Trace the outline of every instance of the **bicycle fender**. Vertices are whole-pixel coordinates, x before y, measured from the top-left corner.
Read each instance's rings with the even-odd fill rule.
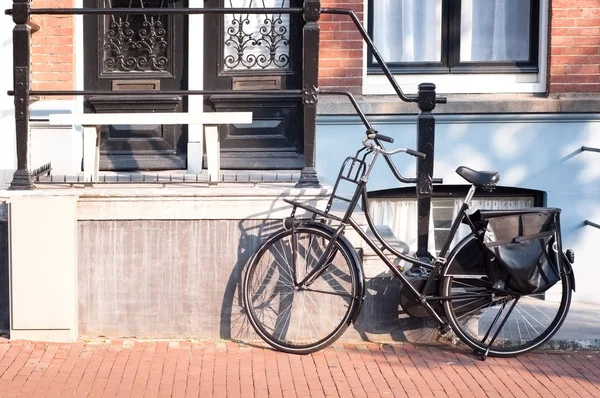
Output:
[[[458,243],[447,257],[447,264],[442,271],[441,276],[463,276],[467,275],[480,276],[487,276],[484,254],[479,239],[473,234],[469,234]]]
[[[338,237],[342,242],[348,248],[353,261],[357,264],[356,268],[358,280],[358,288],[357,293],[359,298],[357,307],[353,311],[353,313],[349,319],[351,323],[354,323],[361,311],[366,294],[365,281],[362,263],[358,255],[356,250],[346,237],[340,234]],[[335,229],[328,225],[315,221],[309,220],[307,221],[301,221],[301,225],[305,225],[321,229],[325,232],[332,235],[335,233]]]

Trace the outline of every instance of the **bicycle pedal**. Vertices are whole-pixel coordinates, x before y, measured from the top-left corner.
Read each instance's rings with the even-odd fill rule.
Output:
[[[447,324],[446,324],[439,326],[439,330],[442,335],[444,335],[450,332],[451,331],[451,327]]]

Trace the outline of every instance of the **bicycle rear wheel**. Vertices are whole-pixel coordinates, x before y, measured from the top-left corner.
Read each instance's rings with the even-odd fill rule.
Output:
[[[321,349],[332,343],[346,330],[359,309],[362,298],[362,273],[359,268],[356,255],[344,238],[337,238],[326,262],[322,261],[323,254],[331,241],[331,233],[318,226],[297,226],[294,230],[283,230],[276,233],[263,244],[252,260],[245,276],[243,287],[243,301],[251,324],[258,335],[273,347],[281,351],[298,354],[307,354]],[[322,272],[314,282],[304,287],[298,287],[297,283],[303,279],[309,271],[320,264],[325,264]]]
[[[546,292],[529,295],[499,293],[492,289],[492,285],[486,277],[477,278],[473,277],[447,276],[443,279],[441,296],[453,297],[443,303],[448,321],[453,330],[462,341],[479,353],[492,356],[505,357],[515,356],[535,349],[552,337],[561,326],[567,314],[570,304],[572,292],[571,282],[568,275],[563,274],[560,281]]]

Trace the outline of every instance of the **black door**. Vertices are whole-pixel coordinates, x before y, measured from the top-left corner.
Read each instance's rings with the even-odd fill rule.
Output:
[[[205,60],[204,89],[238,90],[301,89],[302,44],[301,37],[303,22],[301,15],[279,14],[225,14],[225,15],[205,15]],[[303,147],[302,104],[299,98],[255,98],[243,95],[223,96],[214,95],[205,98],[205,111],[252,111],[254,121],[252,125],[227,125],[219,127],[221,146],[221,167],[225,169],[299,169],[303,167]],[[204,0],[205,7],[275,8],[302,7],[302,0]]]
[[[161,15],[94,15],[84,17],[85,89],[117,90],[172,90],[187,89],[187,81],[185,77],[187,38],[187,17],[182,15],[175,16]],[[186,167],[187,136],[184,126],[163,125],[147,126],[139,125],[105,126],[101,136],[100,170],[179,169]],[[186,106],[183,96],[132,96],[86,96],[85,111],[93,113],[120,112],[183,112]],[[84,6],[110,8],[180,8],[185,6],[185,0],[84,0]]]

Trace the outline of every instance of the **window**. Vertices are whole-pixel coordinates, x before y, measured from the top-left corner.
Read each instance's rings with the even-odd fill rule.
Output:
[[[385,225],[389,226],[396,238],[406,243],[409,247],[411,253],[417,251],[417,201],[414,195],[414,188],[400,188],[369,193],[369,210],[375,225]],[[434,187],[435,193],[432,199],[431,220],[429,228],[429,253],[438,254],[449,235],[452,222],[457,215],[469,187],[463,186],[442,185]],[[473,212],[478,209],[516,209],[543,205],[543,192],[533,190],[504,187],[498,187],[492,193],[478,192],[471,203],[469,213]],[[470,232],[468,226],[462,224],[453,241],[453,246]]]
[[[453,73],[539,73],[538,50],[540,34],[540,0],[369,0],[368,21],[369,32],[382,56],[395,73],[430,73],[434,74]],[[370,50],[368,51],[368,74],[382,73]]]

